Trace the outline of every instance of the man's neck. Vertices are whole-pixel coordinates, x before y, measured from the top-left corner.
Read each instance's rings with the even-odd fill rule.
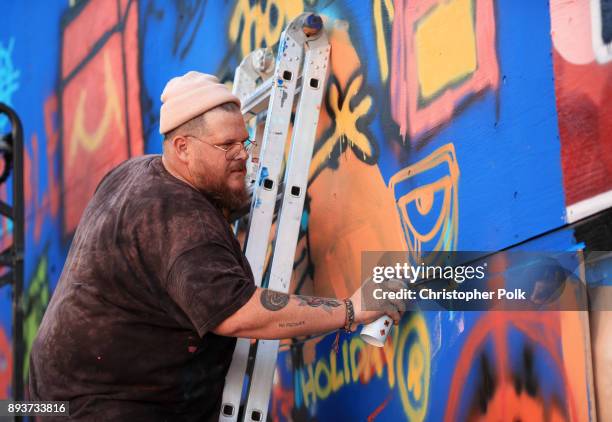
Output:
[[[162,164],[166,170],[169,174],[187,184],[197,190],[198,190],[194,185],[193,183],[192,183],[178,171],[167,158],[162,153]]]
[[[162,153],[162,164],[168,173],[174,177],[182,181],[192,187],[198,191],[197,187],[192,184],[186,177],[182,176],[180,172],[174,167],[166,157]],[[229,219],[230,217],[230,212],[225,208],[218,208],[221,212],[228,223],[230,223]]]

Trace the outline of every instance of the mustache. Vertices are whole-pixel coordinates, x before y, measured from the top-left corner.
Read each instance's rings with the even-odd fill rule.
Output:
[[[246,161],[234,161],[229,167],[230,172],[235,171],[241,171],[246,172]]]

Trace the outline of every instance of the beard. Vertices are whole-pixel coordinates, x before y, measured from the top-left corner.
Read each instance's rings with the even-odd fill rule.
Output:
[[[225,184],[222,185],[213,190],[208,190],[204,192],[211,201],[220,209],[227,210],[231,213],[245,206],[249,198],[246,187],[246,182],[237,189],[233,189]]]
[[[247,189],[246,179],[238,188],[233,188],[228,185],[227,180],[223,177],[213,177],[209,174],[198,177],[199,181],[200,191],[217,207],[222,210],[226,210],[231,213],[243,207],[247,204],[249,197]],[[246,168],[244,162],[235,162],[230,165],[229,171],[240,170]]]

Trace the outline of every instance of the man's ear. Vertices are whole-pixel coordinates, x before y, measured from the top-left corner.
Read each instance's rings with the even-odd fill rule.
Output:
[[[187,139],[181,135],[177,135],[168,141],[171,149],[180,161],[186,164],[189,159],[189,151]]]

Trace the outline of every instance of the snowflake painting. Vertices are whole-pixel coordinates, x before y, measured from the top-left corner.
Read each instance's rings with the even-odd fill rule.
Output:
[[[19,89],[19,80],[20,72],[13,67],[12,54],[14,46],[14,38],[11,38],[6,47],[0,41],[0,102],[8,105],[12,105],[12,95]],[[2,115],[0,118],[0,131],[4,130],[8,122],[6,116]]]

